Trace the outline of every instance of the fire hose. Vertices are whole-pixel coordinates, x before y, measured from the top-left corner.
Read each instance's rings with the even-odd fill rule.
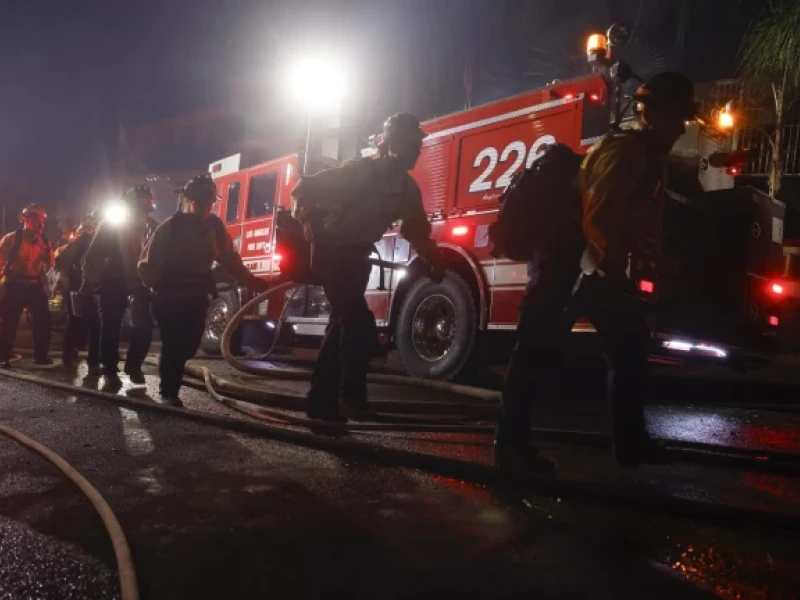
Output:
[[[130,548],[125,535],[117,518],[105,499],[90,482],[60,456],[35,440],[5,425],[0,424],[0,433],[38,454],[51,463],[69,479],[91,503],[100,517],[106,529],[113,547],[118,568],[121,596],[121,600],[138,600],[139,596],[135,568],[133,564]]]
[[[497,486],[558,496],[562,498],[589,501],[596,504],[655,510],[669,514],[698,519],[730,522],[744,527],[765,526],[784,531],[800,532],[800,517],[766,511],[666,496],[653,492],[626,489],[615,484],[601,484],[566,480],[451,458],[400,449],[363,441],[339,438],[301,431],[286,426],[266,423],[262,420],[244,419],[163,405],[17,372],[4,370],[2,376],[88,397],[96,398],[134,410],[152,412],[184,420],[201,423],[248,435],[322,450],[350,455],[388,466],[418,469],[479,484]],[[560,440],[568,432],[553,432]]]
[[[281,394],[216,378],[206,368],[187,365],[186,372],[202,381],[205,388],[214,399],[239,412],[255,418],[265,418],[287,424],[331,431],[415,431],[465,433],[490,433],[494,427],[480,423],[466,425],[442,422],[392,423],[322,423],[321,421],[291,416],[270,410],[267,406],[299,411],[305,409],[305,399],[295,395]],[[490,395],[499,393],[474,387],[402,376],[380,374],[369,376],[368,381],[437,390],[490,401],[477,403],[406,401],[373,401],[372,405],[388,413],[399,413],[472,416],[477,419],[496,419],[499,413],[499,406]],[[752,468],[771,472],[800,473],[796,455],[790,453],[764,452],[749,450],[737,450],[733,452],[719,452],[706,444],[683,442],[670,444],[669,448],[677,457],[698,458],[705,462],[726,466],[749,464]],[[240,371],[261,376],[291,379],[308,379],[309,370],[268,368],[251,366],[231,353],[230,346],[232,336],[249,310],[273,295],[283,293],[297,284],[288,282],[258,295],[243,306],[229,322],[222,336],[221,348],[223,356],[230,365]],[[534,434],[540,438],[569,443],[609,446],[609,437],[603,434],[554,430],[534,429]],[[214,390],[214,384],[256,403],[257,407],[249,407],[244,403],[224,398]],[[380,420],[380,414],[375,413],[373,417]]]
[[[488,433],[488,425],[445,422],[416,422],[327,424],[286,414],[280,408],[296,410],[304,408],[304,397],[234,383],[212,375],[207,368],[189,364],[187,374],[202,379],[200,384],[218,402],[250,418],[244,419],[161,405],[16,372],[3,371],[4,376],[69,392],[98,398],[137,410],[150,411],[273,440],[329,451],[353,454],[381,464],[398,467],[416,468],[481,484],[506,486],[607,504],[653,509],[673,514],[697,518],[730,521],[744,525],[757,524],[800,531],[800,519],[788,515],[664,496],[639,490],[616,489],[615,485],[570,481],[439,456],[394,448],[371,442],[333,437],[295,429],[300,426],[319,432],[334,432],[344,430],[366,433],[373,431],[433,431],[453,433]],[[472,404],[411,402],[377,403],[387,405],[387,412],[458,414],[473,411],[475,416],[490,417],[497,414],[498,404],[487,402]],[[451,392],[467,388],[470,397],[489,400],[483,389],[397,376],[371,376],[371,382],[401,384]],[[538,439],[608,447],[608,435],[552,430],[534,430],[534,436]],[[223,336],[223,354],[230,357],[230,337],[248,309],[272,295],[284,292],[296,284],[284,283],[251,300],[232,319]],[[785,456],[768,457],[755,453],[746,460],[766,470],[791,471],[797,464],[780,463],[793,458]],[[245,372],[271,376],[275,370],[251,366],[232,356],[232,366],[242,366]],[[297,369],[278,376],[290,379],[306,378],[309,372]],[[228,398],[216,391],[215,386],[249,400],[244,402]],[[696,453],[710,450],[708,446],[683,444],[685,450]],[[185,383],[195,386],[199,383],[186,378]],[[427,412],[421,407],[435,405]]]
[[[265,300],[282,293],[297,286],[295,282],[286,282],[258,295],[245,304],[230,320],[223,334],[221,342],[221,351],[226,362],[236,369],[242,372],[260,376],[291,380],[306,380],[310,378],[311,371],[304,369],[288,369],[259,367],[249,364],[232,353],[231,348],[231,342],[233,335],[239,327],[250,310]],[[367,379],[369,383],[398,385],[448,393],[490,401],[499,402],[501,396],[500,392],[483,388],[442,381],[387,374],[370,373]]]

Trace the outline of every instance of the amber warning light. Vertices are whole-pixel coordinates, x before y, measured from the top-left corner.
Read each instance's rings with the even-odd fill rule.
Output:
[[[608,42],[606,37],[602,34],[593,34],[588,37],[586,46],[587,60],[591,65],[598,67],[608,66],[609,61]]]
[[[587,51],[587,55],[598,54],[602,53],[604,55],[608,49],[606,37],[602,34],[593,34],[588,37],[586,51]]]

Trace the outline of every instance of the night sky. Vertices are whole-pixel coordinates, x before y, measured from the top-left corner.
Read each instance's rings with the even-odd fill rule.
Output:
[[[276,124],[284,118],[285,93],[281,88],[283,68],[308,48],[333,48],[351,70],[353,92],[370,128],[386,114],[400,109],[418,111],[423,118],[463,108],[463,56],[468,49],[476,59],[476,90],[478,101],[533,86],[552,73],[532,71],[524,56],[532,40],[542,40],[558,71],[563,53],[580,54],[585,31],[604,28],[619,15],[629,22],[638,15],[638,0],[556,2],[552,0],[317,0],[275,2],[246,0],[70,0],[2,0],[0,31],[0,120],[0,184],[12,197],[45,202],[69,202],[88,179],[107,170],[118,125],[142,123],[201,107],[235,105],[238,110],[274,115]],[[691,30],[682,45],[676,43],[677,20],[671,16],[671,1],[642,0],[647,17],[640,20],[643,39],[653,43],[671,68],[683,67],[697,80],[733,76],[738,38],[757,9],[758,1],[698,2]],[[526,31],[516,31],[517,46],[505,41],[516,23],[525,23]]]

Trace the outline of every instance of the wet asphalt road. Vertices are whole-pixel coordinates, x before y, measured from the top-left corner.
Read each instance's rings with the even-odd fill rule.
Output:
[[[348,596],[359,598],[440,598],[446,594],[463,598],[796,598],[800,585],[800,550],[796,533],[699,521],[653,511],[479,486],[410,469],[383,467],[325,452],[259,439],[151,413],[128,411],[98,400],[0,378],[0,421],[43,442],[78,468],[107,498],[130,538],[143,598],[319,598]],[[47,463],[11,441],[0,438],[0,598],[107,598],[117,594],[113,554],[101,523],[86,500]],[[572,481],[592,482],[628,493],[655,492],[667,497],[688,498],[800,517],[800,479],[772,473],[711,467],[690,463],[621,471],[603,449],[547,443],[542,450],[558,464],[559,476]],[[650,430],[662,437],[800,453],[800,419],[784,412],[736,411],[674,405],[649,409]],[[351,438],[479,462],[490,461],[489,437],[480,435],[363,433]],[[578,401],[542,410],[535,417],[542,426],[604,430],[603,407],[587,403],[576,419]],[[182,391],[189,408],[233,415],[195,390]],[[421,397],[418,391],[375,388],[375,397]],[[141,399],[155,398],[152,377],[148,387],[122,391]],[[302,391],[303,383],[281,382],[281,388]],[[98,385],[79,376],[78,384]],[[64,379],[56,370],[47,376]]]

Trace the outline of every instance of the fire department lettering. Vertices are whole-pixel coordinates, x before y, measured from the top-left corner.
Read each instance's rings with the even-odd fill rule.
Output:
[[[245,237],[249,239],[256,237],[265,237],[269,235],[270,229],[268,228],[259,228],[261,229],[250,230],[246,232]]]
[[[247,251],[252,252],[252,251],[263,250],[267,252],[270,250],[271,244],[268,242],[265,241],[261,242],[247,243]]]
[[[530,168],[533,163],[542,153],[545,146],[556,143],[555,137],[551,135],[544,135],[535,140],[532,144],[529,151],[524,141],[519,140],[511,142],[500,153],[495,147],[488,147],[481,150],[477,155],[473,163],[473,168],[479,168],[488,160],[484,170],[469,186],[469,193],[478,193],[487,191],[493,188],[504,189],[510,184],[512,176],[519,170],[525,161],[525,168]],[[512,161],[508,169],[493,182],[489,180],[498,164],[505,164]]]

